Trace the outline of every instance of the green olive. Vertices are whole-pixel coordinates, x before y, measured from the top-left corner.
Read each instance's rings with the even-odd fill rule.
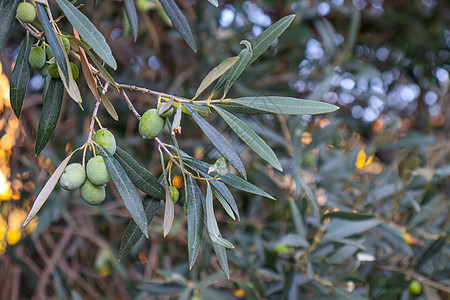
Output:
[[[86,166],[86,169],[87,177],[94,185],[101,186],[106,185],[110,180],[111,179],[103,157],[99,155],[96,156],[91,158],[88,162]]]
[[[80,190],[82,198],[89,204],[92,205],[97,205],[101,203],[105,200],[106,195],[105,188],[104,186],[97,186],[93,184],[88,180],[87,179],[81,187]]]
[[[70,62],[71,70],[73,79],[76,80],[79,78],[79,70],[78,68],[74,63]]]
[[[64,46],[66,50],[70,50],[70,42],[68,38],[64,37],[62,37],[63,46]]]
[[[176,204],[179,200],[179,193],[178,189],[173,186],[169,186],[169,188],[173,202],[174,203]]]
[[[52,64],[51,63],[48,69],[48,73],[53,79],[57,79],[60,78],[60,73],[59,75],[57,64],[55,63]]]
[[[29,23],[34,21],[36,17],[36,11],[34,7],[31,3],[25,2],[23,2],[18,5],[16,13],[17,13],[17,17],[20,18],[18,19],[25,23]]]
[[[152,139],[159,135],[160,133],[163,129],[165,123],[165,119],[159,115],[156,109],[149,109],[143,114],[141,119],[139,123],[139,132],[143,138],[148,139]]]
[[[81,164],[77,163],[73,163],[66,166],[59,180],[59,183],[62,188],[72,191],[77,189],[80,188],[85,181],[86,179],[86,173],[85,169]]]
[[[106,129],[102,129],[97,131],[94,137],[94,141],[105,148],[112,155],[115,153],[116,149],[116,141],[113,134],[108,130]]]
[[[410,283],[409,288],[410,293],[413,295],[417,295],[421,293],[421,289],[422,289],[420,282],[416,280],[412,280]]]
[[[44,65],[46,61],[46,55],[44,49],[43,49],[40,47],[35,47],[31,49],[29,56],[29,62],[30,66],[34,69],[41,69]]]
[[[47,46],[45,50],[46,52],[47,60],[49,60],[54,57],[54,53],[52,48],[49,46]]]
[[[39,74],[40,74],[44,77],[46,77],[48,74],[48,70],[50,65],[47,63],[46,62],[42,68],[38,70]]]

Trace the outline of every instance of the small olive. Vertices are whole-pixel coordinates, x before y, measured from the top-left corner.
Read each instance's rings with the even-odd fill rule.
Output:
[[[25,23],[29,23],[34,21],[36,17],[36,11],[34,7],[31,3],[25,2],[23,2],[18,5],[16,13],[17,13],[17,17],[20,18],[18,19]]]
[[[62,188],[72,191],[77,189],[80,188],[85,181],[86,179],[86,173],[85,169],[81,164],[77,163],[73,163],[66,166],[59,180],[59,183]]]
[[[87,177],[94,185],[101,186],[107,184],[110,180],[111,179],[103,157],[99,155],[96,156],[91,158],[88,162],[86,166],[86,171]]]
[[[101,203],[105,200],[106,194],[105,187],[103,186],[97,186],[93,184],[88,180],[87,179],[81,187],[80,190],[82,198],[89,204],[92,205],[97,205]]]
[[[143,114],[141,119],[139,123],[139,132],[143,138],[148,139],[152,139],[159,135],[160,133],[163,129],[165,123],[165,119],[159,115],[156,109],[149,109]]]

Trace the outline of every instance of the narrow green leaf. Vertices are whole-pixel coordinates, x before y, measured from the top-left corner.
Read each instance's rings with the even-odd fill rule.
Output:
[[[375,215],[362,213],[356,213],[350,212],[339,211],[335,212],[331,212],[326,214],[322,216],[322,221],[329,218],[335,218],[349,220],[355,220],[355,221],[359,220],[363,220],[372,219],[376,217]]]
[[[219,107],[232,113],[247,114],[255,114],[253,115],[260,114],[269,114],[269,112],[245,106],[238,103],[231,102],[227,102],[225,103],[218,103],[214,104],[214,105]]]
[[[20,50],[13,70],[11,75],[10,84],[10,100],[11,106],[17,118],[21,117],[20,116],[28,85],[30,78],[30,66],[28,60],[29,55],[31,48],[31,38],[28,32],[25,39],[24,39]]]
[[[245,97],[233,99],[228,103],[236,103],[248,107],[264,111],[268,113],[295,115],[310,115],[328,113],[338,110],[340,107],[328,103],[310,100],[307,100],[289,97],[275,96],[261,96],[257,97]]]
[[[126,255],[127,255],[137,242],[138,242],[142,235],[142,231],[138,227],[132,218],[128,224],[124,232],[121,242],[119,250],[119,261]],[[149,224],[156,214],[160,206],[161,200],[146,196],[143,200],[143,205],[145,214]]]
[[[233,210],[226,200],[222,195],[222,194],[214,189],[213,188],[213,193],[219,201],[222,206],[229,216],[234,220],[236,219],[234,214]]]
[[[207,228],[210,236],[219,236],[220,232],[215,218],[213,206],[213,198],[211,186],[208,180],[207,182],[206,203]]]
[[[223,180],[211,180],[210,182],[214,191],[221,195],[232,209],[237,218],[240,219],[239,211],[237,205],[233,196],[229,190],[223,182]],[[214,172],[210,175],[208,174],[209,164],[199,161],[191,157],[179,149],[178,155],[183,157],[183,160],[189,165],[197,171],[205,178],[213,179],[212,174],[216,175],[216,172]],[[245,180],[235,175],[232,175],[242,181],[246,182]],[[225,176],[233,174],[228,173]],[[220,178],[224,179],[222,176]],[[231,217],[234,219],[234,216]]]
[[[38,127],[37,138],[35,148],[35,154],[36,156],[42,151],[49,140],[53,134],[57,124],[60,113],[63,98],[64,94],[64,86],[62,81],[58,79],[51,79],[48,87],[47,91],[43,100],[43,105],[40,118]]]
[[[188,236],[189,267],[191,270],[195,263],[202,245],[203,235],[204,214],[203,210],[203,206],[202,202],[203,196],[198,186],[191,176],[188,176],[187,187],[188,190],[187,195],[187,214]]]
[[[169,233],[172,227],[174,219],[174,204],[173,200],[171,196],[171,193],[167,185],[166,187],[166,194],[165,207],[163,225],[164,233],[164,237],[166,237]]]
[[[213,205],[213,196],[211,186],[209,181],[207,181],[206,204],[206,213],[207,221],[206,223],[208,231],[210,237],[212,242],[224,247],[231,249],[235,248],[230,242],[225,239],[221,237],[220,231],[215,217]]]
[[[106,95],[100,92],[99,94],[100,94],[101,101],[106,110],[111,117],[116,121],[120,120],[119,119],[118,115],[114,107],[107,97],[106,96]]]
[[[136,189],[133,185],[122,166],[120,164],[104,147],[97,144],[98,149],[103,157],[108,170],[115,185],[126,207],[130,213],[132,217],[144,235],[148,238],[148,224],[142,202]]]
[[[213,190],[210,185],[213,181],[208,181],[207,184],[206,208],[207,214],[207,226],[210,237],[213,242],[230,249],[234,249],[234,247],[232,243],[222,237],[218,227],[214,212],[213,205],[213,199],[212,192]]]
[[[173,224],[174,216],[174,205],[171,194],[168,184],[166,170],[164,162],[164,157],[163,153],[159,148],[160,152],[160,155],[161,165],[163,172],[163,179],[165,191],[165,209],[164,214],[163,225],[164,237],[168,235]]]
[[[215,147],[236,169],[245,179],[246,177],[246,173],[245,168],[239,156],[228,141],[213,127],[206,121],[194,110],[188,105],[182,105],[187,109],[194,119],[199,126]]]
[[[446,242],[446,238],[447,237],[443,236],[432,242],[430,246],[426,249],[419,259],[415,269],[419,269],[422,265],[428,261],[434,256],[439,253],[440,250],[447,244]]]
[[[111,67],[116,70],[117,64],[115,60],[111,50],[104,37],[98,30],[83,13],[78,10],[73,4],[66,0],[56,0],[56,1],[62,10],[73,27],[77,30],[80,35],[92,48],[99,56],[102,59]]]
[[[212,245],[214,249],[216,256],[221,267],[228,279],[230,278],[230,274],[226,249],[225,247],[221,245],[214,242],[212,242]]]
[[[220,236],[211,236],[211,241],[226,248],[230,249],[234,249],[234,245],[232,243],[225,239]]]
[[[236,66],[225,75],[227,76],[222,76],[213,91],[213,94],[217,93],[221,88],[225,86],[223,98],[225,96],[232,85],[247,67],[251,64],[264,52],[269,48],[272,44],[289,26],[296,15],[288,15],[275,23],[251,41],[250,46],[246,44],[247,49],[242,50],[239,55],[240,59],[239,63],[235,65]],[[249,113],[237,110],[233,112]],[[244,41],[240,44],[247,42],[248,41]]]
[[[210,3],[216,7],[218,7],[218,0],[208,0]]]
[[[69,161],[72,156],[78,149],[77,149],[64,159],[60,164],[55,170],[36,198],[30,211],[28,215],[23,224],[24,227],[28,225],[28,224],[34,217],[48,198],[52,192],[63,172]]]
[[[330,224],[327,228],[327,230],[323,237],[325,239],[332,238],[330,239],[344,238],[355,234],[359,234],[376,226],[380,223],[378,220],[374,219],[355,221],[341,220],[335,219],[331,220]]]
[[[259,35],[251,41],[251,45],[253,50],[253,54],[251,59],[248,65],[252,64],[257,58],[269,48],[272,44],[290,25],[295,17],[295,14],[287,15],[272,25]]]
[[[138,19],[136,9],[133,0],[124,0],[125,8],[125,9],[127,16],[131,29],[134,39],[134,41],[136,41],[138,32]]]
[[[66,78],[59,64],[57,64],[59,74],[66,90],[69,95],[75,102],[81,106],[82,102],[82,98],[77,84],[73,77],[71,70],[68,74],[68,78]],[[68,55],[65,51],[63,51],[66,67],[69,71],[71,68]],[[62,39],[59,37],[57,37],[60,43],[62,43]]]
[[[36,3],[37,10],[47,39],[47,41],[53,51],[56,60],[59,67],[60,67],[65,79],[68,80],[69,78],[67,64],[66,59],[64,53],[64,48],[59,40],[56,35],[53,27],[50,22],[45,8],[42,4]]]
[[[189,25],[187,20],[177,5],[173,0],[160,0],[161,3],[165,11],[176,29],[189,46],[194,52],[197,52],[195,41],[192,34],[191,29]]]
[[[19,0],[0,0],[0,53],[2,52],[11,30],[12,23],[13,23],[16,12],[19,2]]]
[[[282,167],[278,159],[273,151],[265,142],[261,137],[256,134],[254,130],[253,130],[241,120],[232,114],[216,106],[213,106],[214,108],[231,128],[242,140],[262,158],[275,168],[280,171],[282,171]]]
[[[158,199],[165,199],[165,191],[164,187],[160,184],[155,176],[133,159],[133,157],[124,150],[117,146],[114,156],[124,169],[133,184],[142,191],[147,194]]]
[[[253,51],[250,43],[249,42],[244,40],[245,41],[241,41],[241,44],[243,44],[247,47],[241,51],[239,55],[240,59],[231,69],[227,75],[226,77],[226,81],[223,96],[224,97],[226,96],[229,90],[234,83],[248,66],[251,59],[253,55]]]
[[[236,62],[241,58],[238,56],[234,56],[236,57],[231,57],[226,59],[220,64],[212,69],[205,77],[202,81],[197,90],[194,97],[191,99],[194,100],[207,88],[216,80],[220,77],[234,65],[236,64]]]
[[[252,184],[245,180],[233,174],[229,173],[220,177],[222,178],[221,182],[238,189],[244,191],[254,194],[263,196],[273,200],[276,199],[261,189]],[[193,167],[200,172],[207,174],[210,165],[204,162],[193,158],[186,154],[187,153],[182,152],[183,160],[189,165]],[[217,175],[216,172],[212,172],[212,173],[208,175],[213,177]]]
[[[212,180],[210,181],[211,183],[214,191],[215,190],[221,194],[226,201],[230,206],[238,219],[239,220],[240,220],[240,216],[238,207],[232,194],[223,182],[216,180]],[[207,174],[200,171],[199,171],[202,176],[206,178],[213,178]]]

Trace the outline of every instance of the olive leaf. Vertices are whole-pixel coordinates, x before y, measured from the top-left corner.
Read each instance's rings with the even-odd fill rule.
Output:
[[[138,19],[135,5],[133,0],[124,0],[125,8],[125,9],[127,16],[131,29],[134,39],[134,41],[136,41],[138,32]]]
[[[20,0],[2,0],[0,3],[0,53],[1,53],[10,33],[12,24],[13,24],[14,18],[16,14],[16,10],[19,4]]]
[[[214,108],[220,115],[235,133],[252,149],[262,158],[265,160],[275,168],[280,171],[282,171],[282,167],[278,159],[273,151],[265,142],[261,137],[256,134],[256,132],[249,127],[240,119],[232,114],[221,108],[213,105]]]
[[[37,10],[49,45],[53,51],[56,60],[59,67],[60,67],[65,79],[69,80],[69,75],[64,47],[62,46],[61,42],[56,35],[53,27],[51,24],[45,8],[43,4],[36,3]]]
[[[239,156],[229,142],[225,138],[225,137],[221,134],[212,126],[206,121],[193,109],[188,105],[184,104],[183,106],[187,109],[201,129],[210,140],[217,150],[229,161],[244,178],[246,178],[246,173],[245,168]]]
[[[203,236],[203,231],[204,215],[202,202],[203,196],[198,186],[191,176],[188,176],[187,187],[187,214],[188,236],[188,244],[189,264],[189,268],[192,269],[198,256],[202,244]]]
[[[145,193],[149,195],[158,199],[165,199],[165,192],[164,187],[160,184],[155,176],[146,169],[138,164],[131,155],[121,148],[117,146],[114,156],[124,169],[130,179],[135,186]]]
[[[339,107],[335,105],[324,102],[294,98],[293,97],[273,96],[259,96],[257,97],[245,97],[232,99],[228,103],[237,104],[269,113],[293,115],[310,115],[328,113],[333,112],[339,109]]]
[[[29,55],[31,47],[31,38],[29,33],[27,33],[20,50],[13,70],[11,75],[10,84],[10,100],[11,106],[17,118],[19,118],[22,110],[22,108],[26,93],[28,84],[30,79],[30,66],[28,60]]]
[[[35,155],[37,156],[44,148],[52,136],[57,124],[59,117],[63,99],[64,93],[64,85],[62,81],[57,79],[50,79],[49,85],[45,94],[43,101],[43,105],[39,122],[36,142],[35,149]]]
[[[124,256],[128,254],[129,252],[139,240],[142,236],[142,232],[136,224],[132,218],[126,228],[123,235],[120,246],[119,251],[119,260],[121,260]],[[146,213],[147,221],[150,223],[156,214],[160,206],[161,200],[146,196],[143,200],[143,204],[145,215]]]
[[[148,238],[148,224],[142,202],[136,189],[127,175],[125,171],[118,161],[102,146],[98,144],[96,144],[100,152],[103,157],[109,173],[127,209],[143,234]]]
[[[78,149],[77,149],[64,159],[60,164],[55,170],[40,192],[36,198],[30,211],[28,215],[23,224],[24,227],[28,225],[28,224],[34,217],[48,198],[52,192],[72,156]]]
[[[191,29],[187,20],[177,5],[173,0],[160,0],[161,3],[165,11],[175,27],[182,37],[193,51],[197,52],[195,41],[192,34]]]
[[[66,0],[56,0],[59,6],[62,10],[73,27],[77,30],[79,34],[106,63],[114,69],[118,67],[110,48],[102,34],[98,30],[83,13],[78,10],[73,4]]]
[[[216,80],[220,77],[234,65],[240,58],[239,56],[234,56],[236,57],[231,57],[226,59],[220,64],[212,69],[205,77],[202,81],[197,90],[194,96],[191,100],[194,100],[207,88]]]

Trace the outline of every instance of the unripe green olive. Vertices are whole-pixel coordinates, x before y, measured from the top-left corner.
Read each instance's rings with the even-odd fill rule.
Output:
[[[55,63],[52,64],[51,63],[48,69],[48,73],[53,79],[57,79],[60,78],[60,73],[59,75],[57,64]]]
[[[159,115],[162,117],[168,117],[172,115],[173,113],[173,107],[171,107],[171,108],[162,114]],[[161,110],[160,109],[164,104],[165,103],[160,103],[158,106],[157,111]]]
[[[31,3],[25,2],[23,2],[19,4],[17,8],[17,15],[20,20],[25,23],[29,23],[34,21],[36,17],[36,12],[34,7]]]
[[[44,65],[46,61],[46,55],[44,50],[40,47],[35,47],[31,49],[29,56],[29,63],[32,68],[37,69],[41,69]]]
[[[146,139],[150,139],[154,138],[159,135],[159,134],[163,129],[165,121],[165,119],[159,115],[156,109],[149,109],[143,114],[141,119],[139,123],[139,131],[142,137]]]
[[[92,205],[97,205],[101,203],[105,200],[106,195],[105,188],[104,186],[97,186],[93,184],[88,180],[87,179],[81,187],[80,190],[82,198],[89,204]]]
[[[63,46],[64,46],[66,50],[69,50],[70,48],[70,42],[68,38],[64,37],[62,37]]]
[[[173,202],[174,203],[176,204],[179,200],[179,193],[178,189],[173,186],[169,186],[169,188]]]
[[[54,57],[54,53],[51,47],[49,46],[47,46],[45,51],[46,51],[47,60],[49,60]]]
[[[80,188],[85,181],[86,179],[86,173],[85,169],[81,164],[77,163],[73,163],[66,166],[59,180],[59,183],[62,188],[72,191],[77,189]]]
[[[410,283],[409,288],[410,293],[413,295],[417,295],[421,293],[421,287],[422,289],[420,282],[416,280],[412,280]]]
[[[103,157],[99,155],[96,156],[91,158],[88,162],[86,166],[86,173],[88,178],[92,183],[93,184],[99,186],[106,185],[110,180],[111,179]]]
[[[39,74],[43,76],[44,77],[46,77],[48,74],[48,70],[50,65],[47,63],[46,62],[42,68],[38,70]]]
[[[112,156],[115,153],[116,149],[116,141],[113,135],[109,130],[105,129],[102,129],[97,131],[94,137],[94,141],[105,148]]]
[[[74,63],[70,62],[71,70],[73,79],[76,80],[79,78],[79,70],[78,68]]]

